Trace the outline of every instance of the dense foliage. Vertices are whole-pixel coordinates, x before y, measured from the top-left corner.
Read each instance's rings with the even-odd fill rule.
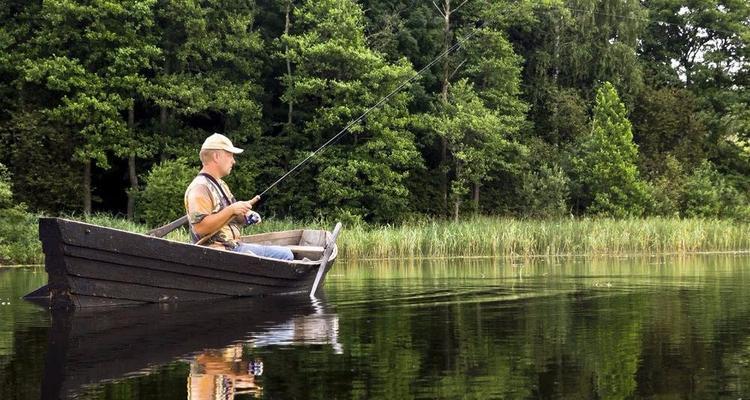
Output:
[[[744,1],[610,0],[556,0],[543,2],[492,0],[417,2],[406,0],[126,0],[26,1],[0,0],[0,160],[10,171],[3,172],[2,203],[23,204],[34,212],[58,213],[108,211],[157,225],[181,213],[183,184],[197,171],[197,151],[205,136],[221,131],[246,150],[228,181],[238,198],[248,198],[264,189],[443,51],[473,35],[326,149],[264,196],[261,212],[293,218],[332,217],[383,223],[418,215],[459,218],[469,213],[543,218],[568,215],[750,218],[750,4]]]
[[[26,207],[23,203],[19,204],[14,203],[10,175],[6,167],[0,163],[0,219],[3,223],[0,223],[0,265],[9,262],[19,262],[24,263],[37,261],[40,248],[37,238],[36,217],[27,212]]]

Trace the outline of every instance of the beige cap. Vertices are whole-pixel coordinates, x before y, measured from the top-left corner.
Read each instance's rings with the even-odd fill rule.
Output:
[[[218,133],[214,133],[205,140],[200,150],[212,149],[210,150],[224,150],[236,154],[241,154],[244,150],[233,146],[232,142],[225,136]]]

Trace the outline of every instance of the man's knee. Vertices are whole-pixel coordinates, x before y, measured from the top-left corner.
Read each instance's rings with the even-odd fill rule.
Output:
[[[273,251],[274,249],[273,253],[275,257],[280,259],[290,261],[288,260],[293,260],[294,256],[291,250],[285,247],[275,246],[272,247]]]

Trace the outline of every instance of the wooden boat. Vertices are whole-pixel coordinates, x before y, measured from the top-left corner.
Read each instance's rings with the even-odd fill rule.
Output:
[[[213,301],[170,304],[144,304],[131,307],[105,307],[70,310],[52,310],[41,390],[43,399],[78,398],[92,385],[124,380],[153,373],[164,365],[174,362],[194,363],[203,354],[229,348],[267,348],[275,346],[341,353],[342,346],[338,340],[338,316],[327,304],[325,299],[311,299],[305,294],[257,298],[230,298]],[[246,370],[248,359],[235,365]]]
[[[313,292],[320,286],[336,258],[338,250],[335,241],[340,225],[332,232],[303,229],[244,236],[242,242],[286,246],[290,248],[295,256],[294,260],[286,261],[232,252],[59,218],[40,218],[39,233],[45,255],[45,266],[49,284],[26,297],[47,297],[51,308],[61,308],[206,300],[228,297],[258,296],[290,293]]]

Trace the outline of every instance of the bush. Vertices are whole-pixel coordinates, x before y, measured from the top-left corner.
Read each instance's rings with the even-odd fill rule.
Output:
[[[148,174],[144,177],[145,187],[136,194],[136,200],[135,217],[137,221],[153,226],[160,226],[185,215],[184,202],[184,194],[187,187],[197,173],[197,169],[184,158],[165,161],[151,169]]]
[[[712,163],[705,161],[686,179],[683,191],[681,192],[680,201],[681,215],[685,217],[698,217],[711,218],[709,217],[744,219],[748,217],[748,199],[728,182],[726,178],[716,170]]]
[[[653,200],[647,211],[647,215],[652,215],[674,217],[679,217],[679,202],[685,179],[685,175],[684,168],[676,158],[671,155],[667,155],[661,167],[662,171],[660,175],[654,177],[648,183],[648,187],[651,193],[650,196]]]
[[[543,218],[551,218],[563,216],[569,213],[568,203],[570,194],[570,180],[563,169],[559,166],[554,164],[550,165],[544,164],[536,171],[527,173],[523,183],[522,197],[525,205],[524,214],[529,216]]]
[[[3,222],[0,226],[0,263],[36,263],[41,262],[42,255],[40,243],[37,238],[38,234],[37,217],[27,212],[26,207],[23,203],[14,205],[10,174],[4,165],[0,163],[0,218]]]

